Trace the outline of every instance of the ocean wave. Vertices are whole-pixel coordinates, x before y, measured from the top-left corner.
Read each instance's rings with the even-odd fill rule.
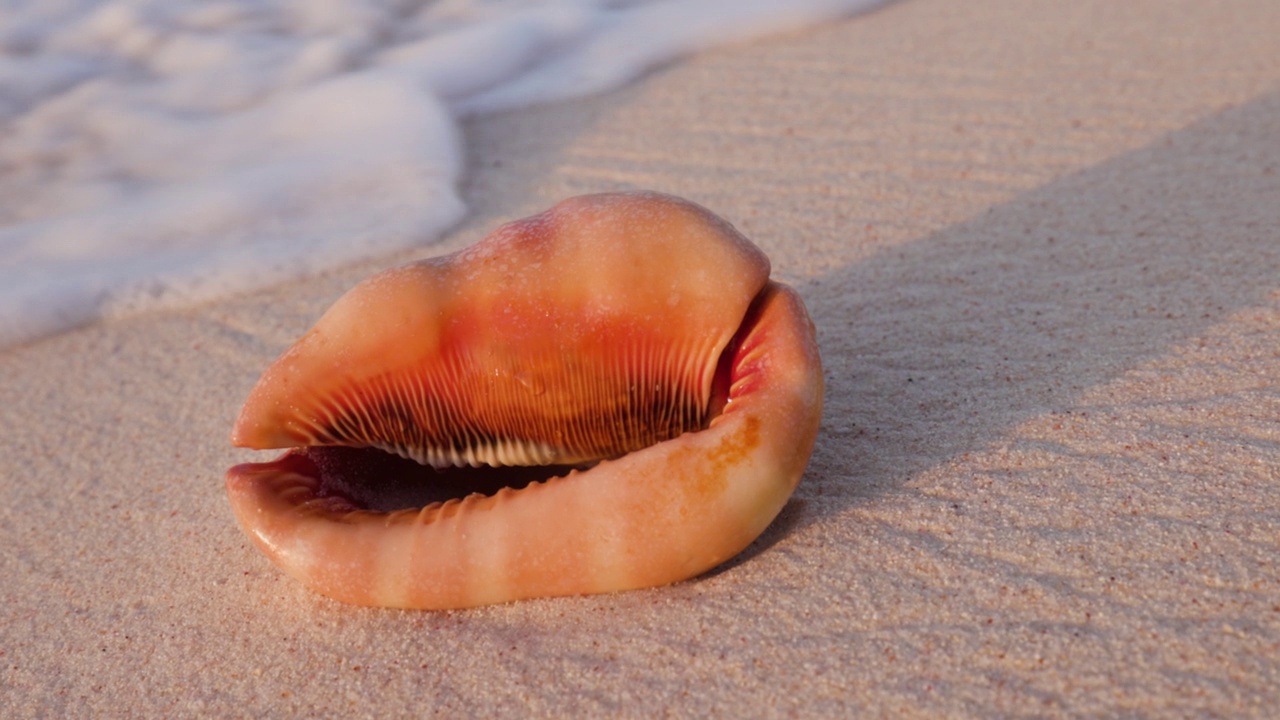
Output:
[[[432,242],[466,213],[455,187],[463,164],[457,118],[600,92],[626,83],[653,67],[702,48],[788,30],[870,8],[883,0],[546,0],[334,1],[29,0],[0,6],[0,344],[15,345],[99,319],[205,301]]]

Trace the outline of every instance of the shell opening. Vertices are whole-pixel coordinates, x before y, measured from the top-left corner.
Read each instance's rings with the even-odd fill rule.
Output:
[[[315,497],[337,499],[352,509],[388,513],[409,509],[418,509],[475,495],[492,496],[507,488],[515,490],[589,469],[607,458],[573,464],[484,464],[468,463],[439,467],[425,461],[425,453],[393,441],[387,441],[371,446],[316,444],[292,449],[276,462],[316,481]],[[760,301],[759,296],[751,306],[741,326],[718,358],[708,401],[700,425],[688,432],[702,431],[718,418],[731,399],[741,370],[735,365],[744,336],[753,324]],[[521,445],[520,439],[499,440],[515,448]]]
[[[288,457],[295,471],[318,480],[317,497],[340,498],[355,509],[383,512],[421,508],[476,494],[491,496],[506,488],[519,489],[585,468],[565,465],[491,467],[450,467],[437,469],[377,448],[357,448],[338,446],[318,446],[291,450]]]

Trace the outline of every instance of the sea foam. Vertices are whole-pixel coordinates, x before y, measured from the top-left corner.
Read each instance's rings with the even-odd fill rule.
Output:
[[[9,346],[102,318],[204,301],[431,242],[466,213],[455,187],[463,163],[456,118],[580,96],[616,87],[675,57],[726,42],[738,42],[870,8],[883,0],[445,0],[423,3],[388,0],[27,0],[0,5],[0,346]]]

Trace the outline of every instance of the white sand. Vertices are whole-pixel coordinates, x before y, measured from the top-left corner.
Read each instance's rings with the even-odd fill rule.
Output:
[[[1267,717],[1280,705],[1280,54],[1280,5],[1266,0],[1214,3],[903,0],[882,11],[806,33],[703,54],[607,96],[467,122],[466,201],[474,212],[438,249],[466,246],[496,224],[581,192],[645,186],[689,196],[731,219],[772,256],[776,275],[801,289],[818,324],[828,379],[827,411],[809,472],[780,519],[746,555],[707,577],[664,589],[437,613],[357,609],[319,598],[282,576],[239,533],[222,492],[222,471],[253,455],[226,447],[230,423],[259,371],[351,283],[398,257],[216,305],[89,327],[0,354],[0,485],[9,495],[0,516],[0,716],[461,716],[1016,716],[1109,715]]]

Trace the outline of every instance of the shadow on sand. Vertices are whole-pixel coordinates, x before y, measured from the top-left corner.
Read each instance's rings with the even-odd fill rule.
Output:
[[[794,498],[756,543],[722,570],[745,561],[792,532],[884,493],[894,492],[918,474],[966,452],[996,445],[1016,424],[1043,413],[1070,408],[1079,395],[1171,350],[1241,309],[1258,304],[1280,285],[1280,92],[1274,92],[1170,134],[1145,147],[1065,177],[907,245],[894,247],[799,287],[819,329],[827,383],[825,416],[811,465]]]

